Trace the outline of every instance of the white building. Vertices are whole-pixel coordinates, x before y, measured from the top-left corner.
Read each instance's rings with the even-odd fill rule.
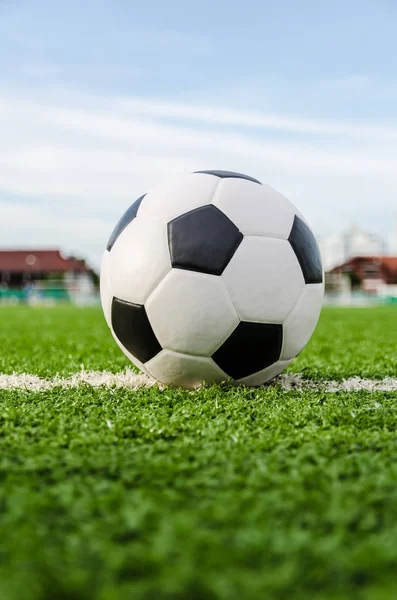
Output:
[[[318,239],[319,244],[325,270],[327,271],[347,261],[351,258],[359,256],[374,256],[385,255],[387,252],[385,241],[380,237],[363,231],[354,224],[349,230],[337,233],[333,233]]]

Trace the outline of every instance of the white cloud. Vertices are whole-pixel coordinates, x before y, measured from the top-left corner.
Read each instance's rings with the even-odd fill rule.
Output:
[[[337,122],[329,120],[315,119],[302,119],[250,111],[251,112],[225,109],[217,107],[207,107],[175,103],[159,102],[147,99],[126,101],[125,106],[136,114],[154,117],[164,117],[188,120],[223,125],[250,127],[258,129],[269,129],[314,135],[321,135],[378,138],[397,140],[397,124],[382,126],[367,125],[363,123],[352,123],[347,121]]]
[[[300,119],[201,106],[130,99],[83,97],[76,94],[65,94],[62,102],[57,94],[41,99],[30,93],[23,95],[3,92],[0,102],[0,189],[3,199],[0,229],[2,245],[58,245],[86,253],[97,263],[101,249],[113,224],[129,202],[152,186],[177,174],[203,168],[219,168],[247,172],[274,186],[291,198],[320,232],[344,225],[347,220],[375,222],[384,233],[395,211],[397,188],[397,128]]]

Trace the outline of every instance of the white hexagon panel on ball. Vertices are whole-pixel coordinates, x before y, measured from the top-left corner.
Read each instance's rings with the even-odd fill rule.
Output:
[[[164,224],[156,219],[142,218],[138,216],[126,227],[115,242],[109,254],[109,278],[112,291],[115,296],[127,301],[140,304],[144,303],[156,286],[171,269],[167,240],[166,230]]]
[[[160,186],[155,187],[146,194],[140,207],[139,216],[146,217],[153,217],[165,223],[166,223],[190,211],[205,205],[211,204],[215,192],[220,180],[212,175],[204,174],[190,174],[175,179]]]
[[[275,378],[303,348],[312,335],[321,307],[324,286],[321,259],[317,243],[307,223],[296,208],[280,193],[249,176],[227,171],[200,171],[154,189],[134,202],[118,222],[109,240],[102,264],[101,281],[101,298],[106,320],[118,344],[131,361],[163,383],[192,388],[204,383],[216,383],[229,379],[240,385],[260,385]]]
[[[173,269],[156,288],[145,304],[147,314],[155,335],[164,349],[199,356],[210,357],[227,338],[240,322],[222,279],[212,275],[180,269]]]
[[[245,236],[263,236],[287,239],[291,231],[296,211],[291,202],[281,194],[268,185],[259,185],[255,182],[244,179],[226,178],[219,183],[212,203],[226,214]]]
[[[284,323],[283,328],[283,343],[281,355],[281,360],[290,360],[297,356],[304,348],[310,339],[316,327],[320,314],[322,301],[324,293],[324,285],[321,283],[319,284],[306,285],[299,300],[295,305],[293,310]]]
[[[188,355],[167,350],[164,350],[145,365],[147,372],[162,383],[175,385],[184,387],[188,389],[193,389],[198,387],[204,382],[208,384],[220,383],[229,378],[214,362],[211,358]]]
[[[234,257],[225,270],[222,276],[233,303],[241,320],[268,323],[283,323],[299,298],[303,290],[305,282],[295,254],[288,241],[279,239],[259,236],[245,236]]]

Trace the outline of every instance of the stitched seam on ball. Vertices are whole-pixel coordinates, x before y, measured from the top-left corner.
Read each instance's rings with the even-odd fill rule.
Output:
[[[277,239],[282,240],[288,242],[288,237],[274,235],[262,234],[244,234],[244,237],[247,238],[260,238],[273,239]]]
[[[217,194],[220,183],[224,180],[220,179],[219,180],[214,188],[211,200],[210,201],[211,204],[214,204],[214,200]],[[221,210],[220,208],[219,210]]]
[[[305,288],[307,284],[305,283],[304,282],[304,286],[300,294],[300,295],[292,308],[288,313],[283,322],[283,326],[284,325],[295,309],[298,305],[302,299],[303,293],[304,295]]]

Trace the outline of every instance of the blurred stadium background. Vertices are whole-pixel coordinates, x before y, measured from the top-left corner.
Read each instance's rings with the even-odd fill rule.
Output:
[[[380,236],[363,230],[355,224],[344,231],[334,232],[326,236],[318,238],[326,274],[326,291],[324,301],[326,305],[349,306],[361,306],[391,304],[397,304],[397,254],[393,254],[389,249],[387,241]],[[77,305],[99,305],[99,273],[82,258],[64,255],[60,249],[47,250],[32,248],[19,250],[11,249],[0,250],[0,304],[5,305],[22,303],[33,305],[55,305],[61,303],[71,303]],[[397,221],[395,234],[397,246]]]
[[[98,275],[96,271],[88,266],[83,259],[69,256],[64,256],[60,250],[46,250],[31,249],[27,250],[0,250],[0,302],[4,305],[23,303],[33,305],[52,305],[60,303],[70,303],[84,305],[99,304],[98,287]]]
[[[396,4],[390,3],[292,3],[235,4],[205,0],[186,9],[179,0],[163,4],[150,0],[144,3],[77,2],[0,2],[0,304],[52,305],[56,304],[99,305],[98,281],[101,252],[114,225],[129,204],[157,183],[193,170],[220,168],[251,174],[285,194],[305,216],[318,238],[326,272],[326,304],[349,306],[397,304],[397,207],[395,43]]]

